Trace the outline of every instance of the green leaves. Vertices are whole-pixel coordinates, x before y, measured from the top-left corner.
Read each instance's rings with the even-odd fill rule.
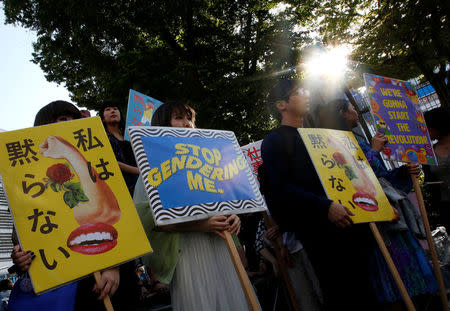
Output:
[[[75,207],[79,202],[88,202],[89,200],[87,196],[85,194],[81,187],[81,184],[78,182],[67,182],[62,185],[65,189],[64,198],[64,202],[71,208]]]
[[[54,183],[48,180],[46,184],[47,189],[50,185],[50,187],[53,191],[57,193],[61,191],[64,191],[63,197],[65,204],[71,208],[75,207],[80,202],[88,202],[89,198],[85,194],[79,182],[66,182],[62,184]]]
[[[63,196],[64,202],[71,208],[75,207],[78,203],[78,202],[75,197],[73,192],[66,191]]]
[[[352,167],[348,165],[345,165],[345,171],[344,169],[345,174],[349,180],[353,180],[354,179],[359,177],[355,174],[355,173]]]

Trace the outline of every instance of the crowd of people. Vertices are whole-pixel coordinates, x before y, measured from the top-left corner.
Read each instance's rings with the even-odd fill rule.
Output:
[[[309,92],[296,80],[282,79],[272,88],[268,97],[268,108],[281,125],[266,135],[261,146],[263,164],[259,171],[262,191],[270,211],[270,223],[266,223],[260,214],[216,216],[187,223],[156,227],[130,143],[124,139],[124,119],[117,103],[105,102],[98,111],[127,186],[154,252],[136,260],[102,271],[100,282],[88,277],[39,295],[33,293],[28,273],[35,257],[33,252],[21,249],[17,237],[13,234],[14,249],[11,256],[15,265],[13,270],[21,276],[13,286],[9,302],[9,310],[103,310],[103,297],[110,296],[115,310],[150,310],[167,306],[175,310],[250,310],[222,235],[225,230],[231,233],[262,310],[293,310],[292,298],[282,279],[281,269],[286,269],[296,302],[301,310],[402,310],[401,297],[367,224],[352,224],[353,212],[339,202],[332,201],[327,197],[297,128],[303,127],[305,118],[309,115],[315,127],[352,131],[358,124],[358,114],[347,100],[341,99],[309,109]],[[438,291],[430,263],[418,241],[424,234],[415,206],[407,197],[412,188],[411,175],[417,175],[422,171],[418,164],[409,164],[388,171],[379,155],[387,139],[378,132],[369,143],[359,135],[358,141],[392,205],[396,216],[391,222],[381,224],[380,229],[409,293],[419,308]],[[432,138],[438,140],[435,149],[440,165],[432,168],[426,180],[438,180],[441,198],[437,206],[444,217],[441,223],[448,228],[450,144],[447,112],[442,109],[426,115]],[[178,102],[166,102],[154,112],[151,124],[157,126],[195,128],[196,112],[188,105]],[[42,108],[36,116],[35,126],[82,118],[81,112],[73,105],[63,101],[55,101]],[[274,247],[280,250],[281,257],[275,256]],[[445,122],[438,121],[446,113]]]

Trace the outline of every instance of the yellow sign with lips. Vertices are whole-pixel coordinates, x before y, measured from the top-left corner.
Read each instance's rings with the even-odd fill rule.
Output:
[[[15,224],[23,250],[32,250],[36,256],[29,269],[35,292],[39,293],[72,281],[94,272],[122,263],[150,252],[151,247],[143,229],[100,119],[96,117],[7,132],[0,133],[0,170]]]
[[[351,217],[354,223],[360,223],[376,221],[388,221],[394,219],[394,212],[385,194],[364,154],[354,136],[352,132],[324,129],[308,129],[299,129],[300,134],[304,142],[327,195],[332,200],[342,204],[356,215]]]

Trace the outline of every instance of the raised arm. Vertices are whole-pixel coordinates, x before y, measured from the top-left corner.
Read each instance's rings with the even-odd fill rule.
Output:
[[[121,212],[117,201],[113,193],[105,181],[101,180],[94,168],[90,167],[91,172],[89,172],[88,162],[80,152],[71,144],[61,137],[55,136],[49,136],[44,142],[40,144],[41,153],[43,156],[58,159],[66,159],[75,171],[78,176],[82,188],[89,201],[85,202],[79,202],[74,208],[74,216],[80,225],[90,223],[103,222],[111,225],[117,222],[120,218]]]

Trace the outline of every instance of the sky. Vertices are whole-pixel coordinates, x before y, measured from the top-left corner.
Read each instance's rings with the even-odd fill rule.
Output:
[[[32,44],[36,39],[36,33],[20,26],[8,25],[4,24],[5,18],[2,6],[0,4],[0,57],[1,61],[0,66],[0,128],[7,131],[30,127],[33,126],[35,116],[39,109],[54,100],[65,100],[70,102],[69,91],[62,85],[59,86],[55,83],[51,83],[46,80],[43,72],[38,65],[31,62],[33,49]]]

